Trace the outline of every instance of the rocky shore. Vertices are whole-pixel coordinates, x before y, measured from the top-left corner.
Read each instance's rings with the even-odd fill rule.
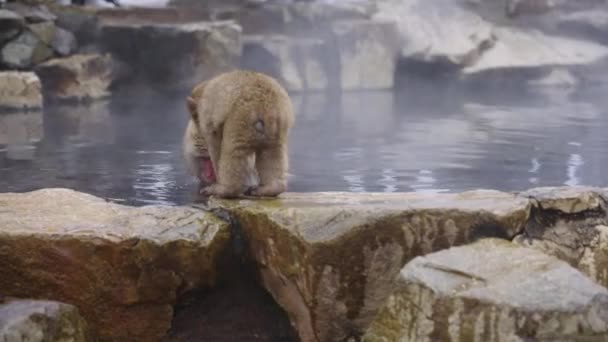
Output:
[[[196,82],[226,70],[241,67],[259,70],[278,77],[291,92],[321,91],[331,89],[349,91],[394,89],[397,78],[414,76],[472,85],[506,85],[541,87],[578,87],[603,83],[608,53],[606,35],[608,12],[605,0],[563,1],[521,0],[488,1],[356,0],[341,2],[326,1],[202,2],[190,0],[173,0],[164,8],[99,8],[87,6],[64,6],[48,1],[40,1],[36,6],[9,2],[0,13],[0,106],[4,108],[38,108],[40,93],[50,101],[87,101],[109,96],[113,90],[136,83],[176,91],[186,89]],[[22,87],[11,87],[16,78],[31,86],[24,94]]]
[[[222,276],[253,273],[253,280],[239,283],[239,301],[265,303],[265,295],[254,289],[261,285],[273,299],[262,307],[272,308],[275,322],[288,319],[300,341],[383,341],[529,339],[589,340],[608,338],[607,211],[608,189],[577,187],[539,188],[519,193],[480,190],[455,194],[383,193],[336,193],[286,194],[275,200],[213,201],[188,207],[147,206],[137,208],[115,204],[90,195],[64,189],[45,189],[22,194],[0,193],[0,292],[6,297],[0,307],[0,336],[4,338],[27,322],[28,312],[41,305],[55,305],[40,334],[48,334],[49,323],[72,332],[72,341],[90,341],[93,335],[101,341],[122,340],[159,341],[179,334],[174,331],[213,306],[223,307],[233,296],[212,296]],[[31,299],[56,301],[64,304],[19,304]],[[192,293],[202,293],[194,306],[184,304]],[[196,328],[212,333],[214,328],[200,320]],[[225,264],[226,255],[246,262]],[[290,328],[283,326],[285,339]]]

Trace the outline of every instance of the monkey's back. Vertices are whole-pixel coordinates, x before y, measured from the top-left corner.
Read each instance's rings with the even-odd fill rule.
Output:
[[[280,141],[284,140],[289,129],[293,125],[294,117],[291,102],[285,89],[272,77],[252,71],[238,70],[222,74],[208,81],[198,106],[198,110],[201,115],[201,121],[215,131],[224,129],[224,125],[234,126],[240,134],[238,138],[245,143],[250,143],[254,140],[263,140],[267,142]],[[254,129],[256,122],[262,122],[264,132],[261,138],[260,133]]]

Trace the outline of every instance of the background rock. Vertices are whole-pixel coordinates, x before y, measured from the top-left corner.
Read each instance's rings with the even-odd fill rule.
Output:
[[[364,341],[410,341],[433,340],[447,341],[528,340],[568,340],[605,339],[608,335],[608,290],[598,285],[564,262],[534,250],[520,247],[503,240],[487,239],[468,246],[456,247],[414,259],[404,267],[399,276],[396,290],[389,298],[365,336]]]
[[[3,72],[0,72],[0,109],[13,109],[36,108],[41,108],[43,104],[42,101],[41,84],[39,79],[33,72],[26,72],[7,71]]]
[[[337,49],[340,56],[339,61],[340,68],[339,72],[341,88],[345,90],[388,89],[393,88],[396,68],[396,63],[399,53],[398,48],[401,44],[396,25],[390,21],[378,21],[362,20],[360,21],[342,21],[334,24],[332,28]]]
[[[0,275],[0,293],[21,298],[47,298],[75,305],[86,319],[93,333],[103,341],[129,340],[148,341],[159,341],[169,329],[173,315],[173,306],[181,294],[195,288],[203,289],[213,285],[217,275],[216,264],[218,256],[228,241],[228,228],[226,224],[200,210],[182,207],[152,206],[133,208],[107,202],[103,199],[65,189],[49,189],[23,193],[0,193]]]
[[[59,27],[73,33],[75,36],[79,45],[89,44],[93,42],[98,42],[100,34],[99,21],[97,15],[98,10],[94,7],[84,6],[55,6],[52,10],[57,17],[56,24]]]
[[[17,69],[27,69],[52,57],[53,53],[49,47],[33,33],[29,31],[23,31],[18,37],[5,44],[0,51],[0,63],[7,67]]]
[[[17,13],[23,17],[29,23],[52,22],[56,20],[57,18],[49,9],[46,5],[34,6],[34,7],[26,5],[20,2],[11,2],[6,5],[7,8]]]
[[[87,325],[83,318],[81,317],[77,308],[71,305],[51,301],[37,300],[9,300],[4,303],[0,302],[0,340],[9,342],[42,341],[69,342],[82,342],[93,341],[93,337],[89,334]]]
[[[492,45],[495,39],[493,35],[493,25],[482,18],[474,12],[464,9],[457,1],[449,0],[437,0],[433,1],[417,0],[387,0],[378,2],[378,11],[373,18],[396,22],[403,41],[401,52],[402,59],[421,62],[461,67],[473,64],[478,56]]]
[[[109,88],[113,80],[113,67],[112,58],[108,55],[86,54],[77,54],[69,57],[53,59],[37,66],[35,70],[37,74],[40,78],[44,88],[44,94],[48,99],[63,101],[67,100],[74,101],[78,101],[105,98],[111,94]]]
[[[25,22],[24,18],[14,12],[4,9],[0,9],[0,44],[11,39],[15,37],[20,33],[24,26]]]
[[[254,70],[268,74],[276,78],[290,91],[303,91],[320,90],[328,88],[332,73],[327,62],[330,57],[331,47],[320,39],[310,38],[295,38],[282,35],[259,35],[244,37],[243,46],[243,56],[241,64],[242,68]]]
[[[66,56],[76,52],[78,47],[76,39],[74,35],[70,32],[61,28],[56,28],[55,34],[51,43],[51,46],[56,53],[61,56]]]
[[[523,70],[536,69],[552,70],[554,66],[572,66],[590,64],[608,56],[608,47],[591,42],[546,35],[539,31],[523,30],[512,28],[494,29],[497,40],[493,47],[484,53],[475,64],[467,67],[464,71],[468,78],[478,76],[484,72],[490,72],[501,69],[508,73],[513,73],[513,69],[519,68]]]
[[[56,30],[56,27],[53,22],[47,22],[42,22],[28,25],[28,29],[43,43],[48,46],[50,45],[54,38]]]
[[[135,74],[131,77],[148,84],[176,89],[190,88],[200,81],[211,77],[221,72],[235,68],[241,53],[241,32],[240,27],[232,22],[216,22],[212,23],[198,22],[183,24],[149,24],[143,25],[122,23],[110,24],[103,26],[102,33],[102,47],[118,60],[130,66]]]

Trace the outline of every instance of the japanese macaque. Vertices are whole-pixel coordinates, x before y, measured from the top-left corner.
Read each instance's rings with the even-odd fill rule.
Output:
[[[199,179],[202,188],[208,186],[218,181],[209,155],[207,143],[200,131],[198,123],[198,116],[196,104],[200,99],[206,82],[202,82],[193,89],[187,100],[187,108],[190,114],[190,118],[183,139],[183,148],[182,148],[188,171]],[[259,180],[255,166],[255,160],[252,155],[248,161],[247,168],[248,166],[247,176],[245,184],[248,191],[258,185]]]
[[[294,122],[292,105],[287,93],[274,78],[256,72],[240,70],[222,74],[195,87],[187,99],[187,106],[191,116],[184,139],[184,151],[189,169],[198,176],[204,186],[200,193],[226,198],[233,198],[245,194],[256,196],[267,196],[274,197],[287,190],[288,152],[288,134]]]

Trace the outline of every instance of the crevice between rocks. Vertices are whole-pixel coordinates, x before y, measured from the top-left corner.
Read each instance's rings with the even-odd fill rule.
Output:
[[[607,201],[598,193],[598,197],[602,200],[599,206],[572,213],[568,213],[554,208],[544,208],[540,200],[530,196],[531,203],[529,217],[520,233],[515,235],[512,241],[518,238],[531,239],[538,239],[547,240],[564,247],[573,247],[569,244],[564,244],[563,241],[551,239],[547,234],[548,231],[555,227],[558,223],[562,222],[568,225],[574,225],[573,229],[577,229],[579,234],[590,234],[594,236],[587,236],[579,240],[581,244],[580,247],[588,247],[585,241],[591,240],[596,234],[591,230],[586,228],[600,224],[606,224],[608,216],[607,207],[608,209]]]
[[[271,295],[262,287],[257,274],[256,263],[249,254],[246,241],[243,235],[240,224],[227,210],[219,208],[205,210],[229,224],[230,230],[230,242],[218,258],[218,277],[216,285],[210,289],[196,289],[181,296],[174,307],[174,315],[171,328],[163,342],[174,341],[182,342],[189,341],[243,341],[286,342],[299,341],[297,333],[293,329],[285,312],[273,299]]]
[[[597,196],[598,204],[579,210],[569,209],[574,212],[569,212],[543,204],[543,200],[532,196],[528,197],[531,203],[529,217],[520,233],[514,236],[511,241],[521,245],[531,247],[558,258],[587,275],[596,281],[603,282],[592,273],[584,263],[583,258],[594,246],[600,233],[596,226],[608,224],[608,201],[601,193],[593,192],[593,196]],[[575,201],[578,199],[564,199],[564,201]]]

